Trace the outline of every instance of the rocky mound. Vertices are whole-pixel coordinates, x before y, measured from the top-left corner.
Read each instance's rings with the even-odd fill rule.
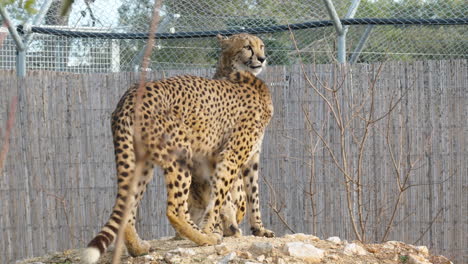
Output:
[[[389,264],[452,264],[449,260],[442,256],[431,255],[426,246],[415,246],[395,241],[391,241],[381,244],[362,244],[358,242],[349,243],[337,237],[331,237],[326,240],[321,240],[313,235],[295,234],[277,238],[264,238],[249,236],[245,236],[238,238],[225,238],[222,244],[215,246],[206,246],[200,247],[187,240],[175,240],[171,238],[164,238],[152,241],[152,250],[149,255],[133,258],[128,256],[124,256],[121,263],[126,264],[169,264],[210,263],[223,264],[233,263],[240,264],[250,264],[269,263],[273,264],[300,263],[329,263],[340,264],[344,263]],[[79,263],[79,250],[68,250],[63,252],[17,262],[17,264],[33,263],[38,264],[60,263],[64,264]],[[100,263],[111,263],[112,249],[101,258]]]

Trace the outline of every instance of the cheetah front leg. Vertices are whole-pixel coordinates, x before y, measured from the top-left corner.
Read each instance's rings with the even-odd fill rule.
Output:
[[[259,181],[258,171],[260,152],[261,151],[257,151],[247,163],[243,167],[242,172],[247,199],[247,210],[249,213],[249,221],[251,228],[252,234],[256,236],[269,237],[274,237],[275,235],[273,231],[269,230],[264,227],[261,219],[261,215],[259,201],[259,192],[258,179]]]

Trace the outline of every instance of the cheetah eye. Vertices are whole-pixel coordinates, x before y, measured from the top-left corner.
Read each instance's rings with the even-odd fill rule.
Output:
[[[246,45],[245,47],[244,45],[244,49],[251,50],[252,50],[252,47],[250,45]]]

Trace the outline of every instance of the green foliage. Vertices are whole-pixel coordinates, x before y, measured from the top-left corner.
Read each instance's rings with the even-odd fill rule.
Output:
[[[407,263],[409,259],[410,258],[406,255],[403,255],[399,256],[399,262],[402,263]]]
[[[26,1],[20,0],[0,0],[0,5],[5,6],[3,7],[11,6],[22,9],[29,13],[30,14],[34,14],[38,11],[34,8],[35,2],[35,0],[24,0]]]
[[[297,0],[287,1],[265,0],[236,0],[225,2],[214,0],[182,0],[178,1],[164,1],[161,23],[159,28],[160,32],[167,32],[172,28],[177,32],[199,31],[263,27],[314,20],[329,19],[325,9],[313,8],[322,5]],[[466,42],[466,26],[375,26],[358,62],[371,62],[389,60],[411,60],[453,58],[465,57],[468,46]],[[362,0],[355,17],[360,18],[451,18],[468,16],[468,1],[464,0]],[[157,48],[153,53],[152,60],[163,67],[170,65],[177,68],[192,65],[215,65],[218,56],[219,48],[214,38],[188,39],[157,41]],[[333,61],[336,51],[336,34],[332,27],[315,29],[299,30],[294,32],[304,63],[329,63]],[[122,5],[119,10],[120,26],[128,32],[148,32],[154,1],[146,0],[122,0]],[[265,42],[269,65],[295,63],[299,57],[287,31],[259,35]],[[349,54],[354,50],[362,35],[366,26],[351,26],[347,35],[347,50]],[[122,41],[121,52],[134,59],[144,46],[143,41],[130,41]],[[343,17],[346,13],[351,1],[347,0],[333,0],[339,16]]]
[[[119,23],[121,27],[125,27],[127,32],[147,32],[149,29],[150,22],[152,18],[153,5],[152,1],[148,0],[122,0],[122,5],[118,8],[119,18]]]
[[[69,11],[71,7],[74,2],[74,0],[64,0],[62,5],[60,15],[63,16],[64,16],[69,13]]]

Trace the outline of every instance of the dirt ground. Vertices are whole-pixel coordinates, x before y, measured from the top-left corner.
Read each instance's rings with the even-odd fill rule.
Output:
[[[343,264],[347,263],[384,264],[452,264],[445,256],[432,256],[425,246],[414,246],[395,241],[391,241],[381,244],[362,244],[356,241],[352,242],[343,241],[336,237],[323,240],[311,235],[298,234],[274,238],[265,238],[249,236],[243,236],[239,238],[225,238],[222,244],[215,246],[198,246],[187,240],[176,240],[172,238],[163,238],[151,241],[152,249],[148,255],[137,257],[123,256],[121,263],[126,264],[140,264],[144,263],[155,264],[173,264],[204,263],[209,264],[213,263],[226,264],[231,263],[246,264],[270,263],[275,264],[298,263],[330,263]],[[52,264],[63,264],[80,263],[80,249],[73,249],[62,252],[16,262],[19,264]],[[111,263],[112,248],[100,259],[99,263]]]

